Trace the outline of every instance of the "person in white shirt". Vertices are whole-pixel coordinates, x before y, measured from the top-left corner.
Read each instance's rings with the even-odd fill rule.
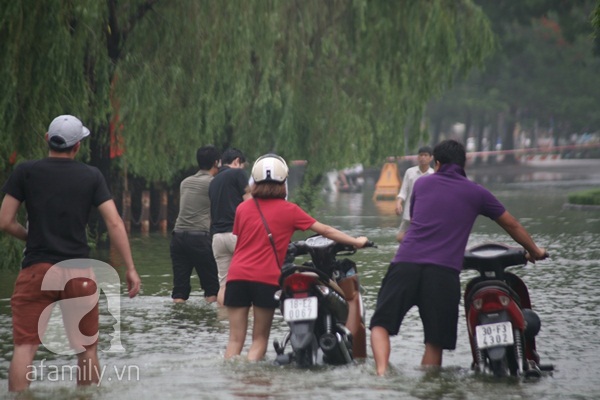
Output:
[[[410,200],[413,187],[416,180],[422,176],[434,173],[433,169],[430,165],[433,158],[432,149],[428,146],[424,146],[418,149],[418,165],[407,169],[404,176],[399,194],[397,195],[396,210],[396,215],[402,215],[402,220],[396,237],[399,243],[401,242],[410,224]]]

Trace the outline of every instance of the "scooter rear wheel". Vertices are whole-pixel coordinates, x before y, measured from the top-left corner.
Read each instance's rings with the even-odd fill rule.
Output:
[[[499,360],[490,360],[490,364],[489,365],[490,369],[494,376],[495,377],[500,378],[505,377],[509,375],[507,358],[506,356]]]
[[[298,350],[294,352],[294,356],[297,366],[303,368],[307,368],[317,364],[317,359],[318,345],[315,339],[311,345],[303,349]]]
[[[510,347],[512,348],[507,348],[506,353],[502,359],[496,360],[490,360],[488,357],[488,366],[494,377],[505,377],[512,376],[516,377],[519,376],[521,372],[517,360],[518,356],[518,352],[515,346]]]

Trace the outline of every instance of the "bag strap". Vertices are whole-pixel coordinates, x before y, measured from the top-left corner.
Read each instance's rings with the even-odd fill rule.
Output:
[[[258,202],[256,198],[253,198],[254,201],[256,205],[264,226],[267,232],[269,240],[271,244],[277,263],[278,267],[281,268],[281,264],[279,261],[278,255],[273,237],[273,236],[263,215]]]

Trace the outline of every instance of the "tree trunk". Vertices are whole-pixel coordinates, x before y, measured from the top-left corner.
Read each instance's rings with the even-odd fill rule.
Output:
[[[437,144],[440,140],[440,136],[443,122],[443,118],[440,117],[435,120],[434,125],[434,129],[432,137],[433,139],[433,145]]]
[[[476,141],[477,151],[484,151],[483,141],[485,128],[485,113],[481,113],[478,119],[479,119],[478,123],[475,126],[476,132],[477,138],[476,136]],[[483,163],[484,156],[480,155],[475,158],[474,163],[475,165],[479,165]]]
[[[467,111],[467,114],[465,124],[465,128],[462,139],[466,146],[472,127],[472,116],[471,111]],[[479,150],[476,147],[475,151]]]
[[[122,216],[125,226],[127,233],[130,234],[131,232],[131,194],[128,190],[124,190],[122,194]]]
[[[91,133],[89,137],[90,141],[90,164],[98,168],[104,177],[109,188],[112,192],[111,186],[110,167],[110,148],[106,141],[103,137],[109,133],[105,126],[101,125],[95,128],[90,126]],[[89,225],[97,239],[97,245],[102,248],[108,248],[108,239],[106,235],[103,234],[107,232],[106,226],[99,213],[91,213]]]
[[[496,123],[492,123],[492,126],[490,142],[491,150],[499,150],[503,148],[502,137],[501,133],[503,129],[504,123],[504,119],[505,117],[503,112],[499,112],[497,116]],[[488,164],[493,164],[497,163],[498,156],[494,154],[488,157]]]
[[[142,206],[141,213],[141,217],[140,221],[141,227],[141,232],[142,236],[148,236],[150,231],[150,212],[151,198],[149,189],[142,192],[141,205]]]
[[[515,150],[514,140],[515,132],[517,125],[519,112],[516,106],[511,106],[510,109],[508,119],[506,126],[503,144],[503,150]],[[513,152],[505,154],[503,162],[505,164],[516,164],[517,162]]]
[[[167,237],[168,221],[168,195],[167,190],[160,190],[160,198],[159,221],[159,228],[163,236]]]

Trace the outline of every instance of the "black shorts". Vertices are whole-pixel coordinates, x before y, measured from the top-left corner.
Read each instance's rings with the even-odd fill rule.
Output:
[[[263,283],[247,281],[228,281],[226,284],[224,305],[230,307],[249,307],[252,305],[263,308],[275,309],[279,307],[279,302],[274,299],[275,292],[280,289],[278,285],[271,285]]]
[[[418,307],[424,330],[424,342],[440,346],[444,349],[454,350],[456,346],[458,317],[460,297],[460,287],[459,272],[448,267],[426,264],[404,263],[391,264],[382,282],[382,286],[378,295],[376,309],[371,319],[370,330],[376,325],[385,328],[391,336],[398,334],[403,318],[413,305]]]

